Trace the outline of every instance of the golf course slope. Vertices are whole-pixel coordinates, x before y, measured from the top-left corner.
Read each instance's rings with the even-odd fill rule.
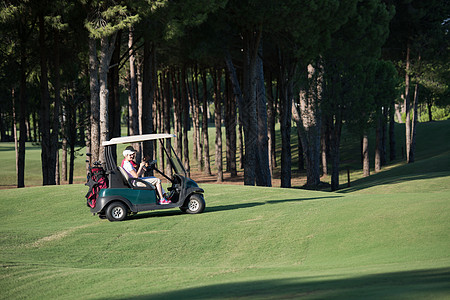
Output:
[[[1,209],[0,214],[0,299],[377,299],[450,299],[450,148],[444,146],[439,152],[421,156],[413,165],[400,164],[372,176],[353,182],[350,187],[335,193],[290,189],[204,184],[207,208],[202,215],[186,215],[175,209],[138,214],[123,222],[110,222],[91,215],[85,203],[86,186],[80,185],[53,186],[0,190]]]

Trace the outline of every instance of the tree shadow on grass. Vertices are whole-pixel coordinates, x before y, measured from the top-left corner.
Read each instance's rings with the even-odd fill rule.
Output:
[[[274,204],[290,202],[299,202],[306,201],[345,197],[343,196],[326,196],[324,197],[318,197],[304,198],[290,199],[272,200],[266,201],[245,203],[224,205],[206,206],[204,213],[218,212],[223,211],[228,211],[232,210],[250,208],[260,206],[268,204]],[[167,210],[153,211],[144,213],[140,213],[129,217],[128,220],[134,220],[147,218],[160,217],[166,217],[180,215],[185,214],[178,210],[174,210]]]
[[[419,270],[358,276],[357,277],[333,279],[328,276],[302,277],[295,277],[282,279],[226,283],[176,290],[165,293],[145,295],[114,299],[149,299],[153,300],[168,299],[247,299],[296,299],[300,298],[329,299],[399,299],[422,298],[444,299],[450,295],[450,268]]]
[[[400,183],[413,181],[418,180],[437,178],[448,176],[450,176],[450,172],[445,171],[443,172],[435,172],[433,173],[421,174],[403,175],[386,177],[386,174],[375,174],[368,177],[357,180],[353,182],[351,187],[347,188],[343,187],[343,190],[338,191],[338,193],[349,193],[366,189],[372,187],[382,185],[396,184]]]
[[[381,185],[393,184],[411,181],[436,178],[450,176],[450,151],[449,151],[433,157],[417,161],[412,164],[406,164],[365,177],[351,182],[352,187],[346,188],[343,184],[343,189],[337,192],[342,193],[348,193],[366,189],[374,186]]]
[[[290,199],[274,200],[270,200],[265,203],[274,204],[286,202],[297,202],[314,200],[318,200],[334,198],[340,198],[345,196],[341,196],[337,195],[335,196],[316,197],[306,198]]]
[[[239,204],[221,205],[206,208],[205,212],[212,212],[223,211],[254,207],[263,205],[268,204],[276,204],[290,202],[300,202],[304,201],[317,200],[333,198],[338,198],[343,197],[345,196],[327,196],[323,197],[319,197],[303,198],[289,199],[271,200],[258,202],[244,203]]]

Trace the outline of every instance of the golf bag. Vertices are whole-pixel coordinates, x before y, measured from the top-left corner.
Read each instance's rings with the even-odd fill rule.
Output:
[[[108,187],[108,180],[106,176],[105,170],[101,166],[89,167],[89,172],[87,178],[86,186],[89,186],[89,190],[85,197],[87,198],[87,206],[93,208],[95,207],[98,196],[100,190]]]

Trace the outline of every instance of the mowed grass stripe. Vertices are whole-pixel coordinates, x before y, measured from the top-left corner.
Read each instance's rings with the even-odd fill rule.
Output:
[[[172,210],[139,214],[125,222],[113,223],[91,216],[83,200],[85,186],[80,185],[68,187],[38,187],[15,191],[16,195],[24,190],[25,196],[14,199],[12,191],[0,191],[2,205],[11,207],[2,216],[2,271],[0,284],[6,298],[26,296],[77,298],[126,298],[143,295],[159,297],[164,295],[179,296],[176,291],[181,289],[194,298],[211,297],[228,286],[236,287],[237,291],[229,297],[262,298],[262,291],[248,296],[244,290],[264,289],[270,299],[285,295],[311,297],[333,295],[334,286],[353,282],[356,273],[371,280],[378,274],[415,271],[420,269],[435,270],[437,279],[446,274],[442,269],[450,267],[450,261],[448,193],[415,193],[359,195],[326,193],[289,189],[240,187],[221,185],[205,185],[207,209],[202,215],[185,215],[176,210]],[[332,290],[319,288],[319,293],[304,292],[302,285],[315,290],[322,285],[324,281]],[[62,189],[66,189],[67,195],[59,200],[48,201],[49,197],[60,195]],[[374,288],[386,286],[377,279]],[[276,282],[263,288],[265,280]],[[286,288],[276,294],[271,289]],[[404,288],[409,290],[410,283],[405,282]],[[330,281],[329,277],[341,278]]]

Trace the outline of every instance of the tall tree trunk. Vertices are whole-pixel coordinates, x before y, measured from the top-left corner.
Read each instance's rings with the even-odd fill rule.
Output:
[[[321,142],[321,153],[322,169],[322,173],[324,176],[328,175],[327,158],[327,146],[329,146],[327,142],[328,141],[327,136],[328,138],[328,129],[330,121],[325,117],[323,117],[322,127]]]
[[[130,135],[139,135],[139,119],[138,112],[137,91],[136,68],[135,60],[136,61],[133,48],[133,31],[131,27],[129,31],[128,43],[129,51],[128,55],[129,59],[129,104],[128,108],[129,112],[129,131]]]
[[[137,93],[136,63],[136,59],[134,53],[133,47],[134,41],[134,33],[132,27],[129,28],[128,43],[129,71],[129,81],[128,110],[129,120],[128,118],[129,135],[139,135],[139,113]],[[141,143],[132,143],[133,148],[138,151],[136,155],[136,160],[140,162],[143,156],[140,147]]]
[[[72,94],[69,100],[69,95],[66,104],[66,130],[67,142],[69,146],[70,151],[69,172],[69,176],[68,183],[71,184],[73,183],[74,163],[73,161],[75,156],[75,146],[77,142],[77,137],[76,126],[77,120],[76,111],[76,106],[73,94]]]
[[[15,151],[15,156],[16,164],[15,162],[16,173],[16,177],[18,180],[19,166],[18,145],[17,126],[16,107],[15,90],[13,87],[11,90],[12,120],[12,126],[11,133],[13,137],[14,141]],[[21,187],[18,185],[17,183],[17,187]]]
[[[17,131],[16,106],[15,96],[15,92],[14,87],[11,92],[12,99],[13,117],[13,133],[15,145],[16,163],[17,187],[20,188],[25,187],[24,182],[25,156],[25,140],[22,136],[22,132],[20,132],[20,140],[18,140]],[[26,86],[26,77],[24,71],[25,70],[23,65],[21,62],[20,73],[21,71],[20,77],[21,75],[19,94],[19,125],[22,129],[22,113],[20,112],[22,109],[24,100],[26,96],[25,94]]]
[[[120,47],[122,31],[120,30],[117,34],[116,43],[114,51],[111,60],[111,66],[108,74],[109,98],[108,104],[109,106],[108,110],[109,112],[109,130],[110,138],[117,137],[121,137],[121,110],[119,84],[119,75],[120,53]],[[112,152],[113,160],[117,162],[117,146],[113,144],[112,148]]]
[[[258,165],[257,161],[258,157],[258,129],[257,106],[257,94],[258,74],[257,76],[259,62],[258,53],[260,46],[261,37],[263,29],[259,28],[255,31],[250,30],[243,33],[244,72],[243,91],[244,96],[243,123],[245,146],[244,175],[244,185],[255,185],[256,179],[256,169]]]
[[[297,134],[297,141],[298,163],[298,169],[299,171],[303,171],[305,169],[304,162],[304,158],[303,153],[304,153],[301,140],[301,130],[298,124],[296,124]]]
[[[109,93],[107,81],[110,62],[115,47],[115,43],[117,32],[109,37],[101,37],[101,48],[99,68],[100,97],[100,142],[99,147],[101,147],[101,151],[99,151],[100,156],[99,157],[100,161],[104,163],[105,161],[104,155],[105,155],[102,143],[109,139],[108,108],[108,101]]]
[[[395,117],[394,119],[395,110],[394,103],[391,103],[389,110],[389,139],[390,157],[390,161],[392,161],[396,159],[396,153],[395,128]]]
[[[380,113],[379,111],[376,117],[376,136],[375,155],[375,169],[374,167],[375,172],[377,172],[381,171],[381,159],[382,153],[381,155],[382,149],[382,117]]]
[[[46,39],[45,34],[45,23],[43,14],[39,14],[39,34],[40,64],[41,70],[40,74],[41,106],[40,112],[41,114],[40,121],[41,119],[42,143],[41,142],[42,148],[41,156],[43,180],[43,185],[55,185],[55,167],[56,163],[55,160],[56,153],[52,144],[51,127],[52,125],[50,117],[50,100],[48,84],[47,52],[45,42]],[[23,132],[26,136],[26,131]],[[20,137],[22,140],[22,133]],[[22,130],[21,125],[20,130]]]
[[[190,177],[190,171],[189,148],[188,134],[189,128],[189,107],[188,94],[186,83],[187,78],[186,77],[186,67],[184,66],[181,72],[181,99],[182,103],[181,104],[182,108],[183,120],[183,145],[184,143],[183,152],[183,161],[184,167],[187,173],[188,177]]]
[[[332,127],[330,131],[330,143],[331,161],[332,165],[331,186],[331,191],[335,191],[339,189],[339,177],[340,155],[340,142],[342,126],[342,111],[340,110],[335,112],[335,119],[333,123]]]
[[[100,110],[100,101],[98,71],[98,64],[96,40],[90,37],[89,42],[89,60],[90,94],[90,125],[91,123],[90,132],[90,141],[89,145],[90,151],[92,155],[90,159],[92,160],[91,163],[99,160],[100,140]]]
[[[256,171],[256,186],[265,186],[269,187],[272,186],[271,174],[269,160],[268,145],[267,102],[265,90],[263,65],[262,56],[262,43],[260,43],[257,57],[256,58],[256,105],[258,125],[257,134],[258,132],[258,153]]]
[[[432,101],[430,97],[427,101],[427,108],[429,120],[429,122],[432,122],[433,121],[432,110],[432,104],[433,106]]]
[[[225,99],[225,115],[226,137],[226,147],[227,167],[227,171],[230,172],[231,177],[237,176],[236,161],[236,102],[234,93],[231,91],[233,90],[230,77],[225,75],[226,81],[226,91],[227,91]]]
[[[230,117],[229,109],[230,109],[229,105],[231,101],[230,92],[231,88],[232,89],[229,77],[225,75],[225,82],[223,96],[223,118],[225,130],[225,147],[226,165],[225,172],[229,172],[230,170],[230,161],[231,159],[230,154],[231,156],[230,149],[230,127],[229,123],[231,122]]]
[[[193,151],[193,155],[199,163],[200,166],[200,170],[203,170],[203,157],[201,140],[200,125],[200,104],[199,97],[198,76],[199,74],[197,70],[197,66],[195,66],[192,72],[192,103],[193,123],[194,131],[193,138],[194,142]]]
[[[238,132],[239,144],[240,162],[240,169],[242,169],[244,168],[245,152],[244,145],[243,130],[243,126],[241,121],[239,120]]]
[[[386,156],[387,154],[386,147],[387,139],[387,127],[388,113],[388,109],[387,107],[383,107],[383,112],[381,118],[381,166],[385,166],[387,162]]]
[[[178,90],[179,84],[179,79],[177,75],[177,71],[172,68],[170,72],[171,76],[172,86],[171,84],[172,92],[173,106],[174,110],[173,117],[174,130],[176,137],[174,140],[174,147],[177,154],[181,160],[183,155],[182,150],[182,129],[181,122],[182,118],[181,113],[181,105],[179,89]]]
[[[409,41],[407,45],[406,64],[405,87],[405,104],[406,118],[405,123],[406,145],[406,152],[407,162],[410,163],[410,158],[411,136],[411,131],[410,108],[410,43]]]
[[[52,130],[51,135],[51,144],[52,160],[55,165],[55,184],[60,184],[59,167],[59,144],[58,142],[60,127],[59,117],[61,112],[61,86],[60,63],[60,35],[55,31],[54,44],[54,57],[53,55],[54,63],[54,78],[55,76],[54,89],[55,99],[53,109]]]
[[[208,116],[207,85],[206,71],[204,69],[202,72],[203,94],[203,100],[202,107],[203,105],[202,127],[203,144],[204,164],[204,170],[205,174],[210,175],[211,175],[210,163],[209,152],[209,145],[208,122]]]
[[[67,182],[67,144],[67,140],[64,136],[63,138],[62,143],[62,149],[61,168],[61,179],[63,182]]]
[[[155,130],[153,127],[153,106],[154,100],[153,98],[156,90],[155,86],[157,81],[156,68],[156,58],[155,47],[153,43],[147,38],[145,38],[144,43],[143,73],[142,94],[142,134],[149,134],[154,132]],[[143,152],[147,155],[153,155],[155,145],[151,141],[143,142]]]
[[[75,152],[75,144],[71,144],[70,147],[70,154],[69,171],[69,184],[73,184],[74,176],[74,170]]]
[[[192,133],[192,141],[193,139],[192,148],[192,155],[194,159],[200,162],[199,157],[200,150],[198,142],[199,137],[198,136],[198,99],[196,94],[195,85],[195,70],[192,70],[192,75],[191,79],[192,83],[192,90],[189,83],[189,76],[187,79],[186,86],[187,84],[188,99],[189,107],[192,114],[192,124],[193,128]]]
[[[166,73],[164,77],[164,112],[164,132],[169,133],[170,133],[170,125],[171,115],[170,111],[171,107],[170,94],[170,81],[171,73],[168,69],[165,73]],[[166,174],[167,174],[171,175],[171,171],[172,171],[171,167],[169,163],[167,163],[166,170]],[[166,139],[166,149],[171,149],[171,139]]]
[[[60,117],[61,130],[62,142],[61,149],[62,147],[61,162],[61,179],[63,182],[67,182],[67,145],[68,147],[67,138],[67,129],[66,131],[67,125],[66,119],[67,117],[67,104],[63,105],[61,110],[62,110]],[[70,88],[66,87],[65,92],[65,102],[68,103],[69,99],[69,89]]]
[[[308,92],[304,91],[300,94],[300,111],[299,115],[300,121],[298,123],[301,130],[301,136],[304,153],[304,157],[306,161],[307,175],[307,181],[306,185],[315,188],[319,185],[320,181],[320,138],[321,120],[319,108],[319,100],[321,96],[321,76],[316,68],[311,65],[307,65],[309,82],[313,83],[308,87]]]
[[[231,157],[232,155],[230,170],[232,176],[237,175],[236,164],[236,102],[239,110],[239,135],[240,145],[241,169],[243,166],[243,159],[244,155],[242,137],[242,129],[243,123],[242,119],[244,114],[244,102],[242,93],[239,82],[234,65],[231,58],[229,51],[226,51],[225,56],[225,60],[228,73],[228,77],[230,80],[233,92],[233,96],[230,102],[230,131],[230,141],[232,150]]]
[[[25,167],[25,146],[26,138],[25,117],[25,113],[27,104],[26,87],[25,59],[25,56],[21,56],[21,75],[19,101],[19,109],[20,107],[19,116],[19,135],[20,133],[19,142],[18,155],[17,160],[18,162],[17,167],[18,171],[17,178],[17,188],[25,187],[24,181]]]
[[[409,158],[409,162],[411,163],[415,161],[415,156],[416,136],[418,120],[418,106],[419,90],[419,86],[416,82],[415,89],[414,97],[413,112],[412,130],[411,137],[411,142]]]
[[[282,145],[281,156],[281,187],[286,188],[291,188],[291,122],[292,116],[298,124],[299,120],[297,113],[297,110],[292,100],[293,98],[293,76],[295,72],[296,64],[288,57],[279,52],[279,65],[280,72],[278,80],[280,93],[280,113],[281,141]]]
[[[55,171],[56,169],[55,176],[55,181],[56,185],[60,185],[61,183],[60,171],[59,156],[59,151],[57,151],[56,154],[56,162]]]
[[[366,133],[363,136],[362,144],[362,148],[363,166],[363,177],[366,177],[370,175],[369,155],[369,146],[368,137]]]
[[[221,128],[222,114],[221,85],[221,69],[215,69],[217,70],[212,69],[211,72],[213,78],[214,90],[215,125],[216,132],[215,147],[215,163],[217,170],[217,182],[223,182],[223,171],[222,148],[222,133]]]
[[[267,83],[267,106],[268,128],[268,135],[269,143],[268,141],[269,161],[269,167],[272,174],[276,165],[276,146],[275,123],[275,115],[274,102],[276,102],[273,92],[273,81],[272,74],[270,71],[269,76]]]

